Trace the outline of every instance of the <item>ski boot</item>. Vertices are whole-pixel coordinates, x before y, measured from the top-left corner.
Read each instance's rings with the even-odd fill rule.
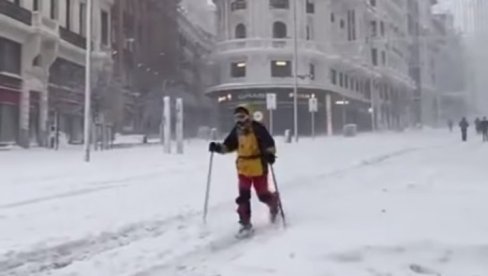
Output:
[[[236,238],[241,239],[247,238],[251,237],[254,233],[254,229],[251,223],[241,223],[241,227],[236,235]]]

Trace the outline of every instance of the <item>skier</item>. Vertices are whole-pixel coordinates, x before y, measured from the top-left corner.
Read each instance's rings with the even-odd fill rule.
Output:
[[[243,105],[238,105],[234,111],[235,126],[231,131],[223,143],[211,142],[209,146],[209,151],[223,154],[237,151],[237,163],[239,195],[236,200],[238,206],[237,211],[241,228],[239,229],[238,236],[246,236],[253,233],[253,228],[251,222],[251,188],[253,185],[260,201],[266,204],[269,208],[271,222],[274,223],[279,212],[278,201],[278,195],[270,191],[268,187],[268,164],[274,164],[276,159],[275,141],[264,126],[258,122],[252,120],[250,109]]]
[[[453,130],[454,123],[453,120],[449,119],[448,122],[448,127],[451,133]]]
[[[483,142],[488,142],[488,120],[486,116],[485,116],[481,122],[480,121],[480,126],[483,138]]]
[[[480,126],[481,120],[478,118],[476,118],[474,122],[475,126],[475,129],[477,134],[481,134],[481,124]]]
[[[460,129],[461,127],[462,137],[462,141],[466,142],[467,140],[467,132],[469,125],[469,124],[465,117],[463,117],[459,124]]]

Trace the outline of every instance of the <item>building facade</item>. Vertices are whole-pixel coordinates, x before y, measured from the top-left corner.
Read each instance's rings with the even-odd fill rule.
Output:
[[[168,93],[178,75],[177,70],[179,65],[178,56],[179,52],[177,11],[178,7],[176,1],[166,0],[135,1],[131,0],[121,0],[115,2],[112,11],[113,42],[112,42],[114,66],[113,71],[114,79],[118,86],[122,86],[124,108],[121,131],[128,133],[158,133],[161,121],[162,97]]]
[[[180,6],[178,14],[179,50],[179,63],[178,70],[179,76],[176,89],[174,96],[182,98],[184,102],[185,130],[185,135],[195,136],[199,126],[207,126],[213,123],[214,112],[215,106],[205,94],[206,89],[213,84],[213,67],[211,63],[211,55],[215,42],[215,36],[206,30],[209,26],[200,25],[197,16],[192,16],[196,11],[186,10],[184,6]],[[208,11],[207,18],[212,17],[211,11]],[[204,13],[206,11],[201,11],[197,14]]]
[[[268,121],[265,102],[266,93],[276,93],[279,107],[275,112],[274,128],[279,132],[293,128],[293,93],[295,73],[298,81],[298,115],[300,123],[299,131],[302,135],[312,133],[308,105],[309,98],[317,98],[319,105],[316,123],[317,131],[330,133],[341,129],[345,124],[354,123],[363,129],[400,127],[408,122],[409,105],[415,85],[409,75],[409,59],[407,33],[406,1],[314,0],[299,0],[295,1],[281,0],[252,1],[240,0],[215,0],[217,11],[218,41],[214,54],[218,75],[217,82],[207,93],[220,104],[222,127],[227,128],[233,121],[226,115],[236,103],[249,103],[263,118],[264,123]],[[295,27],[296,18],[296,41],[298,50],[297,63],[294,59]]]
[[[84,73],[86,34],[86,2],[82,0],[0,0],[0,142],[7,143],[15,142],[26,147],[32,144],[45,144],[49,125],[57,125],[61,131],[67,134],[69,140],[74,142],[82,140]],[[93,1],[93,35],[91,39],[93,47],[92,59],[95,70],[110,62],[110,21],[112,0]]]

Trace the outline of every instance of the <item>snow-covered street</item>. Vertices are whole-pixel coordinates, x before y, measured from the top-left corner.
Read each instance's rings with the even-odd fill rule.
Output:
[[[208,225],[202,225],[202,211],[209,157],[206,142],[193,141],[186,145],[186,155],[165,155],[159,146],[125,149],[94,153],[92,164],[83,163],[80,149],[74,148],[56,152],[44,150],[16,150],[0,153],[0,275],[161,276],[259,276],[269,275],[346,276],[405,276],[409,275],[488,276],[488,222],[485,217],[488,206],[488,182],[487,177],[488,145],[472,137],[470,142],[462,144],[457,133],[430,131],[364,135],[349,139],[339,137],[302,140],[299,144],[279,144],[276,171],[289,224],[287,229],[268,225],[267,210],[254,199],[253,221],[256,227],[256,234],[252,239],[239,241],[233,237],[238,227],[234,200],[237,194],[234,155],[215,157]]]

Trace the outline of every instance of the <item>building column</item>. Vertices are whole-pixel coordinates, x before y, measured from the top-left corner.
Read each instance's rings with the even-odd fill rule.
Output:
[[[333,120],[332,115],[333,114],[332,109],[332,101],[331,96],[330,94],[326,94],[325,101],[326,105],[326,114],[327,134],[328,136],[332,136],[333,134],[333,128],[332,124]]]
[[[45,147],[48,145],[48,115],[49,111],[48,104],[48,98],[47,79],[46,81],[46,85],[43,91],[41,91],[40,98],[39,122],[39,132],[40,137],[39,142],[40,140],[40,146]]]
[[[30,95],[30,91],[24,84],[21,93],[20,103],[19,110],[19,130],[18,143],[21,147],[28,148],[30,143],[29,131],[29,127]]]

